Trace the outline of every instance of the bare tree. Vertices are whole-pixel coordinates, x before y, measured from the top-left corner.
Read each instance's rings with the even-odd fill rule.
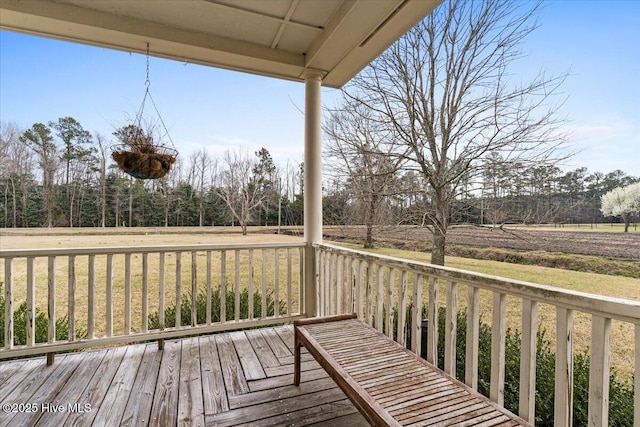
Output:
[[[206,149],[202,148],[194,153],[190,158],[190,162],[194,170],[194,189],[197,188],[199,199],[198,211],[199,225],[201,228],[204,224],[204,208],[205,190],[213,176],[216,167],[215,163],[209,154]]]
[[[243,235],[247,235],[247,226],[252,221],[254,212],[262,206],[264,193],[260,191],[260,186],[253,183],[253,170],[257,163],[256,161],[250,158],[248,152],[239,149],[235,150],[227,150],[223,156],[221,168],[218,175],[218,184],[215,188],[219,195],[227,205],[231,213],[241,226]]]
[[[452,207],[463,179],[468,180],[481,172],[483,158],[490,152],[499,152],[507,162],[534,163],[540,164],[557,160],[564,138],[557,130],[562,122],[557,116],[559,104],[554,101],[567,74],[549,77],[542,72],[530,82],[520,83],[509,74],[509,66],[522,55],[519,46],[525,37],[538,27],[536,16],[541,3],[484,0],[475,2],[448,0],[353,79],[346,92],[352,99],[383,115],[395,128],[399,141],[410,150],[406,156],[411,168],[419,172],[429,187],[430,207],[426,213],[433,236],[432,263],[443,264],[447,230]]]
[[[385,198],[392,195],[390,184],[397,176],[406,156],[402,155],[389,156],[389,153],[396,153],[403,148],[398,147],[393,128],[379,114],[367,108],[363,104],[351,102],[347,98],[338,109],[330,112],[330,116],[324,129],[326,139],[325,154],[327,158],[327,166],[335,179],[346,184],[361,202],[363,208],[356,211],[362,215],[362,221],[365,225],[364,248],[374,248],[373,237],[374,225],[379,224],[378,211]]]
[[[98,147],[98,153],[100,165],[98,169],[100,186],[100,226],[105,228],[106,224],[106,187],[107,167],[107,163],[109,148],[106,143],[105,137],[97,132],[95,135],[95,140]]]
[[[20,202],[22,213],[24,216],[27,210],[28,188],[32,183],[33,156],[28,147],[19,140],[22,131],[17,124],[10,122],[0,124],[0,177],[6,182],[4,198],[4,208],[5,218],[4,223],[6,227],[11,223],[13,228],[18,226],[18,202]],[[23,217],[22,225],[26,225],[26,219]],[[11,220],[9,221],[9,213],[11,213]],[[11,199],[11,203],[9,203],[9,195]],[[8,211],[11,204],[11,212]]]

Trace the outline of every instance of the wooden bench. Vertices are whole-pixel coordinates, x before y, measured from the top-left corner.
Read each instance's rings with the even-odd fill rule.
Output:
[[[295,338],[294,385],[300,385],[300,355],[302,345],[308,350],[349,398],[364,417],[374,426],[434,425],[483,426],[530,426],[530,424],[453,378],[384,335],[357,319],[356,314],[344,315],[294,321]]]

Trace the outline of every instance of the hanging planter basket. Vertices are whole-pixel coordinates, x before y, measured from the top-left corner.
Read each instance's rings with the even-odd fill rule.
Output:
[[[175,149],[160,145],[154,145],[132,146],[125,144],[112,146],[112,157],[120,169],[134,178],[143,179],[156,179],[164,177],[170,170],[175,162],[178,153]]]
[[[143,179],[156,179],[164,177],[171,169],[176,160],[178,152],[173,148],[154,142],[153,132],[143,130],[142,126],[143,116],[146,100],[150,100],[166,134],[157,139],[167,138],[173,144],[166,126],[150,93],[149,66],[149,43],[147,43],[146,68],[146,90],[140,107],[134,122],[116,133],[123,143],[112,147],[112,157],[120,169],[134,178]]]

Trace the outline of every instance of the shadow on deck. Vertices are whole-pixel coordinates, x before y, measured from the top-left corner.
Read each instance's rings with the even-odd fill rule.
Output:
[[[367,426],[367,422],[306,350],[302,357],[302,382],[300,387],[293,386],[293,330],[291,326],[276,327],[167,341],[163,351],[159,351],[156,343],[131,345],[103,350],[58,355],[53,366],[47,367],[44,358],[0,362],[0,399],[3,411],[0,415],[0,426],[123,425],[171,426],[175,425],[216,426],[257,425],[262,426]]]

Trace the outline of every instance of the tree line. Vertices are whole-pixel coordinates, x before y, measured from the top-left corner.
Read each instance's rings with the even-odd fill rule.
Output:
[[[229,150],[216,160],[205,149],[195,152],[185,159],[181,157],[167,177],[156,180],[137,180],[120,171],[110,158],[110,148],[117,140],[88,132],[78,121],[69,116],[47,124],[37,123],[28,129],[20,129],[15,123],[1,123],[0,128],[0,227],[97,227],[251,225],[302,225],[304,165],[276,165],[267,149],[263,148],[252,155],[241,150]],[[491,155],[480,182],[464,182],[449,212],[451,223],[495,224],[514,223],[599,223],[618,220],[601,214],[601,197],[609,191],[640,181],[620,170],[609,172],[589,172],[586,167],[564,172],[556,166],[525,166],[516,162],[508,166]],[[425,225],[425,214],[432,203],[429,187],[415,171],[399,166],[396,159],[382,153],[352,153],[348,157],[344,148],[353,138],[343,141],[342,161],[331,142],[327,144],[325,166],[329,177],[324,185],[323,212],[325,224],[368,225],[371,235],[379,225]],[[371,138],[383,138],[381,133]]]
[[[111,159],[112,146],[119,143],[118,136],[124,133],[117,130],[109,137],[89,132],[73,117],[64,117],[48,123],[35,123],[30,129],[22,129],[14,123],[0,123],[0,227],[103,227],[240,225],[245,230],[248,225],[278,225],[278,213],[282,224],[302,224],[302,165],[289,164],[281,167],[275,165],[268,150],[262,149],[252,155],[240,149],[227,151],[220,159],[214,159],[204,148],[185,157],[179,156],[171,172],[165,178],[154,180],[135,179],[121,171]]]

